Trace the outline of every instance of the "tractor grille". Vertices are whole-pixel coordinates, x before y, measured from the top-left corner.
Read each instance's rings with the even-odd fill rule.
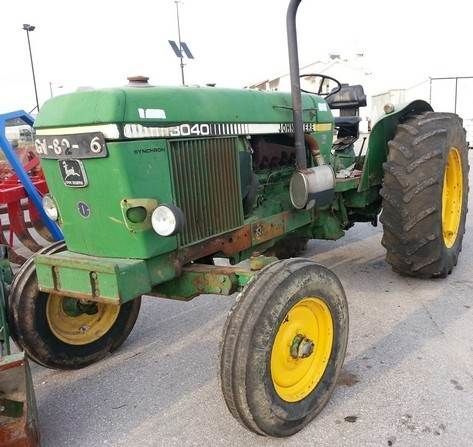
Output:
[[[181,247],[233,229],[243,224],[243,218],[238,176],[238,155],[235,138],[213,138],[211,139],[196,139],[170,142],[170,149],[175,197],[178,205],[183,211],[186,217],[186,226],[179,236]]]

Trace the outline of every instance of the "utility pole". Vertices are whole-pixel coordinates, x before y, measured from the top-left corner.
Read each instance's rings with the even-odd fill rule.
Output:
[[[176,6],[177,23],[178,31],[178,37],[179,49],[181,49],[182,48],[181,37],[180,23],[179,10],[179,5],[180,1],[176,0],[175,2]],[[185,86],[184,67],[182,51],[180,51],[180,61],[181,73],[182,85]]]
[[[39,111],[39,103],[37,89],[33,60],[31,47],[29,33],[35,30],[35,26],[33,26],[29,24],[23,24],[23,30],[25,30],[27,35],[27,39],[29,51],[30,61],[32,72],[34,87],[36,103],[36,107],[38,113]]]
[[[183,60],[185,56],[189,59],[194,59],[194,57],[185,41],[181,41],[181,36],[180,20],[179,11],[179,3],[182,3],[178,0],[175,0],[176,8],[177,23],[178,33],[178,43],[172,40],[168,40],[169,43],[173,51],[180,61],[181,77],[182,85],[185,86],[184,65],[185,67]]]

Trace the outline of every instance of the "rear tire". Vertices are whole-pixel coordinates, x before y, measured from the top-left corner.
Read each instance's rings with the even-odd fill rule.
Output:
[[[398,125],[394,139],[389,142],[388,160],[384,165],[385,175],[381,195],[383,199],[383,210],[380,220],[383,224],[384,232],[382,242],[387,251],[387,261],[396,272],[411,276],[427,278],[434,277],[446,277],[457,263],[458,257],[461,250],[468,204],[468,148],[461,119],[456,114],[446,113],[426,112],[413,117]]]
[[[335,273],[307,259],[295,258],[274,263],[259,271],[238,297],[227,319],[223,334],[220,375],[222,389],[226,404],[233,416],[245,427],[258,434],[279,437],[290,436],[303,428],[323,409],[332,394],[345,357],[348,335],[348,308],[343,288]]]

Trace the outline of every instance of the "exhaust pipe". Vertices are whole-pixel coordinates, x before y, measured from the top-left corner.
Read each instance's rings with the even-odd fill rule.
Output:
[[[296,21],[297,10],[302,0],[290,0],[286,18],[290,74],[294,132],[296,155],[296,172],[291,176],[289,191],[291,201],[295,209],[310,209],[316,206],[326,206],[333,202],[335,191],[335,175],[331,166],[326,164],[315,140],[307,135],[308,146],[317,165],[307,169],[306,141],[304,130],[300,84]]]
[[[287,35],[290,73],[291,91],[293,114],[293,121],[295,141],[296,157],[296,166],[298,170],[303,170],[307,168],[307,164],[305,144],[303,124],[301,91],[300,89],[299,66],[297,38],[296,21],[297,10],[302,0],[291,0],[288,7],[286,17]]]

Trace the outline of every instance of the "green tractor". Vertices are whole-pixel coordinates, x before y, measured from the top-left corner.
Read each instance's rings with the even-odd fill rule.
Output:
[[[433,112],[429,104],[419,99],[403,106],[387,106],[385,115],[374,125],[365,152],[354,151],[359,135],[359,108],[367,105],[362,86],[346,86],[324,75],[311,75],[321,86],[317,92],[301,94],[295,20],[300,0],[290,0],[287,19],[292,94],[215,88],[151,87],[145,78],[134,78],[128,87],[79,92],[49,99],[36,120],[36,145],[50,190],[43,203],[48,215],[59,223],[66,241],[50,246],[25,263],[13,282],[9,302],[13,337],[33,360],[49,368],[76,369],[100,360],[124,342],[137,319],[142,295],[188,300],[200,294],[239,294],[224,326],[220,368],[222,391],[230,412],[242,425],[261,435],[288,436],[300,430],[321,411],[333,391],[345,357],[348,334],[348,307],[343,287],[334,273],[309,259],[296,257],[309,239],[338,239],[358,221],[376,224],[380,212],[388,261],[398,273],[426,278],[447,276],[456,264],[462,243],[467,209],[468,175],[467,145],[461,119],[455,114]],[[214,258],[228,258],[227,265],[215,265]],[[327,94],[323,88],[329,82],[335,85]]]

